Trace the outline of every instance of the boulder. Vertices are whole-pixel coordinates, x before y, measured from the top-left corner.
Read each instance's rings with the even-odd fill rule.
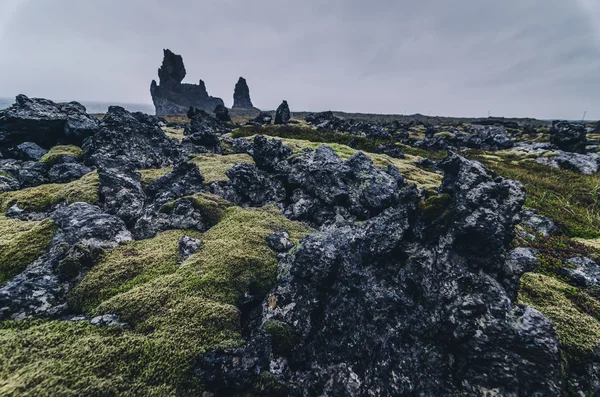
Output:
[[[585,126],[582,124],[571,123],[566,121],[553,121],[552,126],[549,132],[550,134],[550,143],[562,150],[567,152],[582,153],[586,152],[587,139]]]
[[[211,112],[219,105],[224,105],[222,99],[209,96],[204,82],[200,80],[198,85],[181,83],[186,74],[182,56],[174,53],[165,48],[162,66],[158,69],[159,80],[159,84],[153,79],[150,90],[157,116],[161,116],[185,113],[190,106]]]
[[[101,122],[99,132],[85,140],[83,146],[85,160],[86,164],[102,168],[121,168],[129,166],[135,169],[160,168],[170,166],[182,160],[183,156],[177,144],[168,138],[158,124],[158,119],[138,112],[132,113],[119,106],[111,106]]]
[[[221,153],[221,147],[218,135],[232,131],[224,125],[218,120],[205,111],[193,108],[190,108],[187,114],[190,119],[190,125],[185,127],[184,134],[186,137],[182,142],[183,149],[188,153]]]
[[[99,192],[100,200],[103,204],[104,211],[111,215],[115,215],[122,219],[127,226],[133,226],[137,220],[142,216],[145,207],[146,195],[142,187],[140,174],[133,169],[125,167],[120,169],[99,169]]]
[[[287,101],[284,100],[277,109],[275,115],[275,119],[274,124],[278,125],[281,124],[286,124],[290,121],[291,117],[290,110]]]
[[[262,126],[266,125],[270,125],[273,119],[272,115],[270,113],[266,112],[260,112],[260,114],[255,118],[249,121],[247,124],[252,125]]]
[[[575,257],[567,260],[567,264],[571,266],[563,268],[561,270],[562,275],[568,279],[572,283],[583,288],[600,287],[600,265],[593,259],[585,257]]]
[[[557,228],[553,222],[548,218],[538,214],[535,210],[531,209],[524,209],[520,215],[521,222],[520,222],[522,226],[526,227],[543,236],[548,236],[552,234],[557,232]]]
[[[25,142],[17,145],[17,158],[27,161],[38,161],[49,151],[42,148],[35,143],[31,142]]]
[[[182,262],[190,256],[195,253],[200,249],[201,240],[192,237],[186,236],[182,236],[178,242],[179,246],[179,250],[181,258],[180,262]]]
[[[76,162],[69,162],[67,163],[61,163],[53,165],[48,172],[48,178],[51,183],[66,183],[74,181],[78,179],[91,172],[92,172],[92,169],[84,165],[80,164]]]
[[[220,121],[221,122],[232,122],[231,118],[229,114],[229,110],[224,105],[218,104],[214,110],[215,115],[216,119]]]
[[[80,144],[83,139],[94,134],[98,128],[97,121],[87,114],[84,106],[76,102],[65,104],[56,103],[46,99],[36,98],[29,98],[23,94],[16,96],[16,102],[10,107],[0,112],[0,145],[6,146],[19,144],[25,142],[32,142],[44,148],[49,148],[60,143],[69,143]]]
[[[251,101],[250,96],[249,88],[246,81],[243,77],[240,77],[238,81],[235,86],[233,98],[234,102],[232,108],[235,109],[253,109],[254,107]]]

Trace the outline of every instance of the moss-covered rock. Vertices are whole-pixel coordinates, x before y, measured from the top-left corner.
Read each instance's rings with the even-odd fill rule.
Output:
[[[199,211],[204,219],[206,219],[211,226],[217,224],[220,220],[224,210],[232,205],[231,203],[216,195],[208,193],[200,193],[193,195],[182,198],[190,201],[193,207]],[[160,208],[159,212],[169,214],[173,209],[176,201],[174,200],[167,203]]]
[[[57,162],[61,158],[67,156],[73,157],[78,160],[81,160],[83,157],[83,150],[77,146],[69,145],[58,145],[51,148],[49,152],[44,155],[39,161],[52,165]]]
[[[31,222],[8,218],[0,215],[0,285],[21,272],[31,263],[45,252],[49,246],[54,236],[56,230],[56,226],[52,220],[48,219],[41,221],[31,221]]]
[[[290,352],[300,341],[300,336],[296,333],[294,329],[284,322],[276,320],[269,320],[264,326],[265,331],[270,334],[273,340],[273,348],[275,353],[279,355],[284,356]]]
[[[161,233],[151,239],[128,242],[122,245],[104,252],[95,265],[87,274],[85,278],[70,292],[68,301],[71,309],[77,312],[89,312],[103,301],[164,275],[173,273],[177,270],[180,257],[178,241],[183,236],[187,235],[198,239],[201,235],[198,231],[170,230]]]
[[[193,363],[209,348],[240,345],[241,341],[241,314],[238,305],[246,293],[262,296],[270,289],[276,277],[277,258],[264,239],[274,231],[287,230],[295,242],[311,230],[305,225],[285,219],[276,208],[246,209],[233,207],[223,210],[220,222],[202,236],[202,249],[180,265],[175,265],[178,258],[176,251],[178,236],[191,233],[182,231],[167,231],[150,240],[132,242],[106,252],[71,295],[71,301],[90,314],[116,314],[132,328],[94,327],[87,323],[13,321],[0,323],[0,395],[19,396],[57,395],[66,396],[146,395],[151,396],[200,395],[203,390],[200,379],[192,374]],[[276,387],[272,379],[265,379],[266,383],[257,385],[259,391]]]
[[[600,345],[600,303],[582,291],[554,278],[534,273],[527,273],[521,277],[521,287],[518,298],[521,303],[527,304],[537,309],[550,319],[554,325],[561,343],[563,359],[567,367],[571,364],[580,362],[591,356],[596,348]]]
[[[98,203],[99,199],[99,178],[97,172],[91,172],[78,180],[64,184],[47,184],[15,191],[0,193],[0,211],[4,212],[14,204],[24,210],[40,212],[46,210],[51,206],[63,202],[69,203],[80,202],[86,202],[92,204]]]
[[[440,195],[431,196],[426,199],[419,202],[419,209],[424,219],[428,221],[432,221],[444,215],[449,217],[448,209],[452,202],[452,199],[449,194],[444,193]]]

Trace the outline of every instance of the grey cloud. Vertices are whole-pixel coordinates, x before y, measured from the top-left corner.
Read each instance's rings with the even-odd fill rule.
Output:
[[[600,10],[587,0],[508,0],[501,2],[466,0],[451,2],[439,0],[382,0],[375,2],[363,0],[252,1],[232,0],[174,1],[144,0],[89,2],[73,0],[36,1],[6,0],[19,5],[0,31],[0,97],[21,93],[49,98],[150,103],[149,82],[155,78],[164,47],[183,55],[190,83],[204,79],[210,92],[231,104],[234,83],[241,74],[248,79],[254,104],[265,109],[275,108],[284,97],[296,110],[338,110],[386,113],[416,112],[460,116],[485,116],[490,109],[495,115],[577,119],[586,109],[590,118],[600,119]]]

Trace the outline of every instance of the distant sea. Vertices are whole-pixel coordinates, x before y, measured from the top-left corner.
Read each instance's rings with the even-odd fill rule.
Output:
[[[114,106],[112,105],[120,106],[130,111],[139,111],[148,114],[154,115],[155,111],[154,106],[150,104],[120,103],[116,102],[115,103],[99,102],[77,101],[85,106],[88,114],[106,113],[109,106]],[[0,98],[0,109],[6,108],[10,106],[15,102],[14,98]],[[71,102],[69,101],[62,101],[58,100],[57,102]]]

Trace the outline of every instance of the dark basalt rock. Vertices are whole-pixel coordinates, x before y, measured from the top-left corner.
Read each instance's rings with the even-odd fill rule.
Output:
[[[536,159],[536,162],[556,168],[566,169],[583,174],[588,175],[594,174],[598,172],[600,165],[600,155],[596,154],[597,153],[583,154],[570,152],[558,151],[553,156],[545,157],[540,157]]]
[[[273,172],[278,164],[292,154],[292,150],[287,146],[283,145],[282,141],[274,139],[268,140],[263,135],[258,135],[253,139],[253,144],[247,152],[252,155],[257,167],[268,172]]]
[[[82,177],[92,171],[92,169],[81,164],[74,162],[69,162],[67,163],[63,163],[55,164],[48,172],[48,178],[51,183],[66,183],[74,181]]]
[[[520,217],[522,226],[526,227],[543,236],[548,236],[557,232],[558,230],[554,223],[548,218],[538,214],[535,210],[531,209],[525,209],[521,212]]]
[[[179,149],[177,144],[168,138],[158,124],[157,118],[139,113],[131,113],[118,106],[111,106],[101,122],[99,132],[85,140],[83,146],[85,163],[101,168],[122,168],[128,165],[136,169],[161,168],[169,166],[182,160],[183,156]]]
[[[98,127],[97,121],[87,114],[84,106],[76,102],[66,104],[56,103],[46,99],[36,98],[29,98],[24,95],[17,95],[15,104],[0,113],[0,145],[5,146],[27,142],[33,142],[45,148],[49,148],[59,143],[70,143],[79,144],[86,137],[94,134]]]
[[[16,158],[27,161],[39,161],[48,151],[42,148],[38,145],[32,142],[25,142],[18,145],[17,150]]]
[[[388,131],[379,124],[358,120],[345,120],[335,116],[331,110],[319,113],[309,114],[305,119],[308,123],[314,126],[319,130],[326,131],[335,131],[363,137],[368,137],[376,139],[382,139],[387,140],[391,138],[391,136]]]
[[[222,99],[210,96],[207,92],[204,82],[200,80],[198,85],[181,83],[186,74],[182,56],[173,53],[169,50],[165,48],[162,66],[158,69],[159,81],[159,85],[153,79],[150,89],[157,116],[161,116],[185,113],[190,106],[211,112],[219,105],[224,105]]]
[[[148,199],[154,207],[159,207],[169,201],[200,192],[204,187],[204,178],[197,166],[189,162],[184,162],[175,166],[173,170],[157,179],[146,189]]]
[[[259,126],[270,125],[272,122],[273,118],[271,114],[266,112],[260,112],[260,114],[255,118],[247,122],[248,125],[255,125]]]
[[[456,135],[459,139],[459,143],[466,147],[471,148],[491,150],[499,150],[512,148],[514,146],[514,142],[506,135],[506,129],[503,127],[472,125],[466,130],[471,134],[469,135]],[[460,138],[464,138],[461,141]]]
[[[284,100],[277,109],[276,111],[274,124],[278,125],[281,124],[286,124],[290,121],[291,117],[291,115],[289,107],[287,101]]]
[[[576,257],[568,259],[566,263],[574,267],[566,267],[561,270],[562,275],[572,282],[574,284],[580,287],[586,288],[595,287],[600,287],[600,266],[597,262],[590,258],[584,257]]]
[[[21,188],[32,187],[41,185],[49,182],[48,173],[49,169],[48,164],[34,161],[28,161],[21,163],[17,177],[19,181]]]
[[[553,121],[552,126],[549,132],[550,134],[550,143],[562,150],[567,152],[582,153],[586,152],[587,139],[585,126],[581,124],[570,123],[566,121]]]
[[[267,375],[284,390],[283,395],[313,396],[324,395],[368,396],[373,394],[406,396],[421,395],[561,395],[561,362],[557,337],[550,322],[537,311],[514,301],[520,275],[531,266],[531,253],[513,251],[508,257],[505,248],[510,240],[525,196],[523,187],[486,171],[480,164],[453,155],[440,164],[447,171],[440,192],[451,198],[447,208],[441,208],[439,218],[422,216],[418,194],[405,195],[401,204],[390,208],[360,225],[351,225],[310,234],[281,262],[277,283],[263,304],[262,327],[246,344],[232,350],[209,352],[198,365],[197,375],[208,377],[217,393],[247,390],[259,377]]]
[[[289,234],[285,231],[280,231],[269,235],[266,239],[267,243],[271,249],[277,252],[285,252],[289,250],[294,247],[294,243],[290,239]]]
[[[57,226],[58,230],[47,253],[35,261],[22,273],[16,276],[0,288],[0,319],[25,319],[33,317],[57,318],[67,311],[66,297],[68,292],[82,276],[103,249],[113,247],[123,241],[131,240],[131,235],[119,218],[103,213],[99,207],[84,203],[76,203],[61,207],[51,215]]]
[[[231,118],[229,114],[229,110],[223,105],[219,104],[214,110],[215,115],[216,119],[222,122],[232,122]]]
[[[104,209],[108,214],[115,215],[124,221],[127,226],[132,226],[143,214],[146,199],[146,195],[142,187],[140,174],[129,168],[126,167],[122,169],[99,169],[99,195]]]
[[[185,152],[189,154],[196,153],[221,153],[221,148],[218,134],[226,133],[232,131],[218,120],[205,111],[193,108],[190,108],[187,114],[190,119],[190,125],[185,128],[184,133],[187,137],[182,142],[182,146]]]
[[[231,184],[238,197],[236,201],[239,204],[246,204],[252,206],[260,207],[269,204],[277,204],[285,201],[286,193],[282,183],[278,180],[269,177],[269,175],[252,165],[244,163],[238,163],[226,172],[227,175],[231,181]]]
[[[201,240],[191,237],[187,236],[183,236],[178,240],[180,254],[181,258],[180,262],[182,262],[190,256],[197,252],[200,248]]]
[[[233,97],[234,102],[232,108],[235,109],[253,109],[254,107],[251,101],[250,96],[249,88],[246,81],[243,77],[240,77],[238,81],[235,86]]]

